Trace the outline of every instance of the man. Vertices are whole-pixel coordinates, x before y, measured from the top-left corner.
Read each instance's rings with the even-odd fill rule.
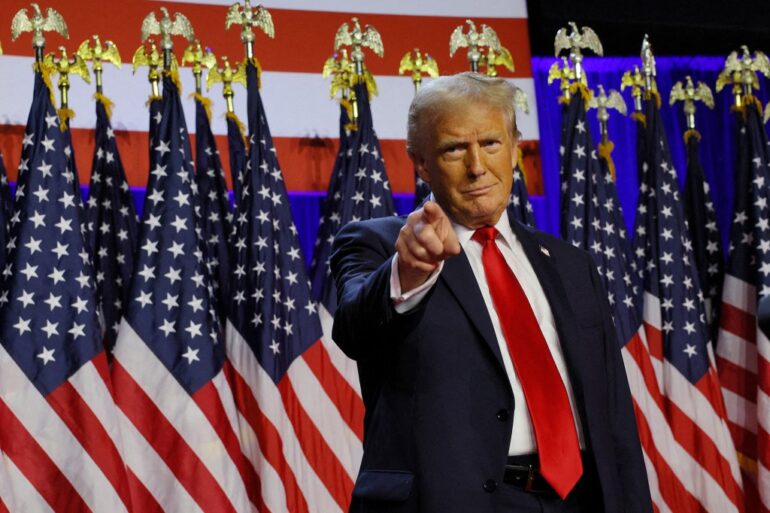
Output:
[[[606,296],[590,256],[557,239],[508,220],[506,212],[518,135],[513,107],[513,88],[503,80],[467,73],[433,80],[416,94],[409,111],[407,147],[419,176],[432,187],[432,199],[405,218],[379,219],[347,225],[337,236],[331,264],[340,292],[332,337],[358,365],[366,412],[363,462],[354,489],[350,512],[490,513],[495,512],[651,512],[651,503],[629,391]]]

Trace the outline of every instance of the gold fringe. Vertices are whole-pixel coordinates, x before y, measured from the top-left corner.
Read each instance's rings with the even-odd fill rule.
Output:
[[[33,70],[38,73],[39,73],[49,91],[50,100],[53,106],[56,107],[56,101],[52,84],[51,79],[52,68],[43,62],[35,62],[33,65]]]
[[[745,95],[743,98],[743,105],[745,106],[752,105],[756,107],[757,111],[761,114],[764,110],[762,105],[760,101],[756,96],[752,95]]]
[[[562,95],[558,97],[558,103],[561,104],[565,105],[569,105],[570,100],[566,96]]]
[[[644,113],[640,111],[636,111],[631,114],[631,118],[638,122],[644,127],[646,127],[646,117]]]
[[[234,112],[226,112],[226,118],[234,121],[239,130],[242,139],[246,142],[244,134],[245,132],[244,124]]]
[[[341,98],[339,101],[340,105],[345,108],[350,122],[346,127],[349,130],[358,130],[353,119],[353,106],[350,100],[346,98]]]
[[[262,68],[260,63],[256,56],[255,56],[250,59],[245,59],[244,64],[251,63],[255,68],[257,72],[257,86],[261,91],[261,80]]]
[[[75,111],[69,108],[62,108],[57,111],[60,121],[60,130],[64,133],[67,129],[69,120],[75,117]]]
[[[756,476],[758,471],[757,460],[749,457],[745,455],[738,451],[737,453],[738,465],[750,474]]]
[[[173,69],[169,70],[163,70],[163,75],[171,78],[172,82],[176,85],[178,92],[181,96],[182,90],[182,86],[178,71],[177,69]]]
[[[97,102],[101,103],[104,107],[108,118],[111,118],[112,113],[112,109],[114,106],[114,102],[106,96],[101,93],[96,92],[93,97]]]
[[[201,94],[196,92],[191,95],[194,99],[200,102],[203,106],[209,121],[211,120],[211,108],[212,102],[210,98],[205,97]]]
[[[592,91],[584,84],[578,81],[571,84],[569,89],[571,94],[574,95],[579,93],[583,99],[586,104],[590,101],[593,95]]]
[[[661,98],[659,92],[656,90],[647,90],[649,91],[645,91],[645,99],[649,100],[650,99],[654,97],[657,108],[660,109],[661,107]]]
[[[616,179],[616,171],[614,163],[611,154],[614,149],[614,143],[608,139],[606,142],[600,142],[598,145],[598,151],[599,157],[605,160],[607,164],[614,182]]]
[[[685,144],[688,144],[690,139],[693,138],[697,141],[701,141],[701,134],[695,129],[689,129],[685,131],[684,136],[684,140]]]

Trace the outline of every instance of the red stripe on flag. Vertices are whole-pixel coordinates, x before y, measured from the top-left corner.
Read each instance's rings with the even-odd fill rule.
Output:
[[[353,482],[335,455],[302,406],[289,379],[284,378],[278,385],[285,409],[292,424],[308,461],[335,500],[344,512],[348,509],[353,487]]]
[[[732,362],[721,357],[717,356],[716,361],[719,372],[719,378],[720,386],[753,403],[756,403],[757,386],[758,382],[757,375],[743,367],[739,366]]]
[[[108,480],[125,506],[127,510],[131,510],[130,493],[126,484],[125,467],[120,454],[114,440],[112,440],[101,422],[70,383],[66,381],[46,397],[48,403],[61,419]],[[100,363],[94,360],[94,366]],[[111,401],[112,397],[104,397]]]
[[[756,317],[749,313],[725,302],[722,302],[719,320],[720,328],[738,336],[748,342],[755,343],[756,339]]]
[[[233,430],[216,389],[210,381],[191,396],[209,421],[225,447],[230,457],[235,465],[245,484],[247,493],[252,504],[258,505],[260,498],[258,491],[260,487],[260,480],[253,468],[246,460],[241,450],[240,443],[236,434]]]
[[[628,343],[624,347],[632,357],[640,369],[644,382],[646,388],[645,392],[655,403],[660,410],[664,412],[663,399],[658,384],[654,369],[650,359],[650,355],[637,332]]]
[[[163,508],[155,499],[140,479],[129,469],[127,469],[127,474],[132,504],[132,511],[144,513],[163,513]]]
[[[0,400],[0,435],[3,450],[27,479],[54,511],[76,511],[85,513],[91,511],[77,491],[44,450],[26,429],[7,406],[4,401]]]
[[[727,422],[736,450],[750,458],[756,458],[757,435],[744,427],[733,422],[728,419]]]
[[[9,510],[2,499],[0,499],[0,513],[10,513]]]
[[[116,397],[118,406],[173,473],[179,482],[205,513],[235,512],[235,508],[208,469],[148,395],[140,387],[116,358],[113,362],[112,373],[119,392]]]
[[[758,385],[760,390],[766,395],[770,396],[770,362],[766,359],[759,353],[757,360],[758,370]]]
[[[707,511],[700,504],[695,497],[684,488],[678,477],[669,466],[666,459],[656,447],[651,431],[646,418],[634,400],[633,406],[636,416],[639,435],[645,452],[652,462],[658,477],[658,483],[661,496],[670,510],[677,513],[698,513]]]
[[[282,450],[282,440],[279,432],[261,410],[248,384],[236,369],[228,367],[229,373],[228,377],[232,386],[237,407],[256,435],[263,456],[281,479],[285,488],[287,508],[289,513],[308,513],[309,509],[292,469],[286,460]]]
[[[326,192],[339,145],[338,138],[284,137],[274,137],[273,141],[280,161],[287,188],[291,191],[313,191]],[[129,185],[137,187],[145,187],[147,182],[149,148],[147,132],[137,131],[114,130]],[[396,193],[414,193],[414,171],[405,149],[405,141],[397,139],[380,139],[382,154],[385,160],[392,191]],[[71,131],[74,151],[81,184],[89,184],[94,148],[94,130],[76,128]],[[9,179],[15,182],[17,175],[16,165],[20,158],[24,127],[20,125],[0,126],[0,150],[4,156]],[[523,141],[518,144],[523,151],[527,187],[530,195],[543,195],[539,141]],[[221,156],[223,167],[227,170],[225,177],[228,187],[232,188],[229,166],[229,150],[225,135],[215,135],[216,143]],[[195,136],[191,133],[191,145],[195,146]]]
[[[363,440],[363,422],[365,410],[362,399],[335,367],[321,341],[318,341],[304,352],[302,356],[322,386],[326,394],[334,404],[346,423],[361,441]]]

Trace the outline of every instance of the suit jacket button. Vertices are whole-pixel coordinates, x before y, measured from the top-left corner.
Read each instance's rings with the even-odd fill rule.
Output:
[[[508,420],[510,415],[507,409],[501,409],[496,413],[496,417],[499,421],[504,422]]]
[[[484,482],[482,486],[485,491],[489,493],[491,493],[495,491],[497,487],[497,483],[494,479],[489,479]]]

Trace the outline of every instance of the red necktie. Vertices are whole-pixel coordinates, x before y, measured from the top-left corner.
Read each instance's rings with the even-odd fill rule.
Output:
[[[493,227],[483,227],[475,231],[473,239],[483,246],[482,261],[490,292],[516,373],[520,381],[532,421],[539,454],[540,472],[556,492],[564,499],[582,475],[583,470],[575,422],[565,387],[529,302],[521,286],[505,260],[495,241],[498,231]]]

